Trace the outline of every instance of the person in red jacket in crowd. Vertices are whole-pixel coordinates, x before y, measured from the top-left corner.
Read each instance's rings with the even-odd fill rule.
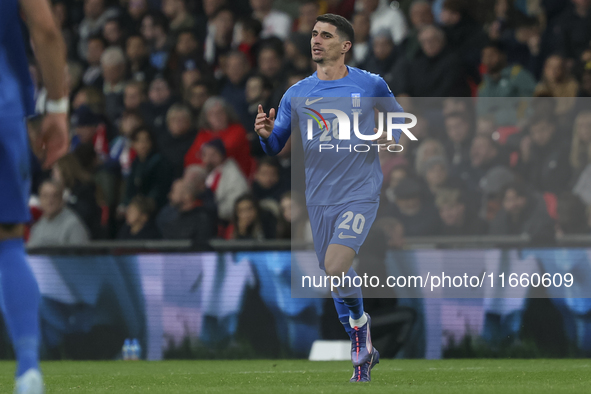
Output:
[[[185,156],[184,165],[186,167],[193,164],[202,164],[201,153],[201,149],[204,144],[214,139],[221,139],[227,152],[227,156],[233,158],[238,164],[247,179],[250,178],[256,169],[256,164],[250,153],[250,147],[246,135],[246,131],[239,121],[234,112],[222,98],[216,96],[208,99],[203,106],[198,122],[199,131],[192,145]]]

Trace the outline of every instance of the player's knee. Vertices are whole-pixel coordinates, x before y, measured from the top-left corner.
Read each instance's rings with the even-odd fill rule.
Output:
[[[332,259],[325,262],[325,271],[327,275],[332,276],[342,276],[342,274],[348,271],[348,267],[346,267],[346,263],[342,260],[336,259]]]

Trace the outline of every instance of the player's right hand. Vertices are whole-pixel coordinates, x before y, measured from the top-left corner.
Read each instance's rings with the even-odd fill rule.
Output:
[[[267,116],[263,109],[262,105],[258,105],[258,112],[257,116],[255,120],[255,132],[260,136],[265,139],[269,137],[272,133],[274,125],[275,117],[275,109],[272,107],[269,113],[269,116]]]
[[[41,124],[41,131],[40,140],[36,142],[41,151],[44,158],[43,167],[45,169],[50,169],[56,161],[68,152],[69,144],[67,120],[67,114],[63,113],[46,113]]]

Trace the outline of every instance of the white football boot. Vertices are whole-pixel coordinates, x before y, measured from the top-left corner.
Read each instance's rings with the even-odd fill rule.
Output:
[[[39,370],[35,369],[29,369],[22,375],[17,379],[14,392],[16,394],[43,394],[44,392],[43,378]]]

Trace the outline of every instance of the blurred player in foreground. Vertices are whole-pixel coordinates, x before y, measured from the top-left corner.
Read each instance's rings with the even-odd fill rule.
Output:
[[[306,177],[306,197],[316,253],[321,267],[328,275],[340,277],[344,274],[352,279],[358,275],[352,268],[354,257],[365,240],[377,213],[382,177],[377,150],[361,153],[347,152],[347,148],[365,142],[352,133],[350,140],[339,139],[327,130],[333,119],[325,112],[326,122],[320,127],[314,127],[312,140],[306,136],[308,114],[313,111],[318,116],[325,109],[335,108],[335,98],[345,98],[347,105],[360,113],[359,131],[365,134],[375,133],[374,108],[386,112],[403,112],[384,80],[379,76],[345,65],[345,54],[349,51],[354,40],[353,26],[343,17],[326,13],[316,19],[311,38],[312,58],[317,65],[317,71],[309,77],[297,83],[286,92],[282,99],[275,118],[275,109],[271,109],[268,116],[260,105],[255,123],[255,129],[267,154],[274,155],[282,150],[291,134],[293,113],[301,131],[304,149]],[[339,317],[352,341],[352,361],[355,368],[351,382],[370,381],[371,368],[379,362],[379,353],[372,345],[370,332],[371,318],[364,312],[361,287],[340,287],[332,294]],[[322,151],[320,140],[325,147],[331,145],[341,148]],[[398,142],[401,130],[396,130],[393,137]],[[339,108],[344,112],[350,112],[350,108]],[[383,136],[377,143],[387,142]]]
[[[30,183],[29,164],[29,150],[26,118],[34,114],[34,87],[30,76],[21,24],[23,18],[28,26],[34,50],[48,94],[46,114],[42,122],[40,133],[32,141],[34,151],[42,156],[44,168],[48,168],[68,150],[67,120],[68,102],[65,79],[65,48],[60,31],[56,28],[48,0],[0,0],[0,283],[3,314],[17,358],[16,382],[15,393],[40,394],[44,391],[42,377],[39,368],[39,309],[40,293],[35,279],[26,259],[23,237],[24,224],[30,220],[28,205]]]

